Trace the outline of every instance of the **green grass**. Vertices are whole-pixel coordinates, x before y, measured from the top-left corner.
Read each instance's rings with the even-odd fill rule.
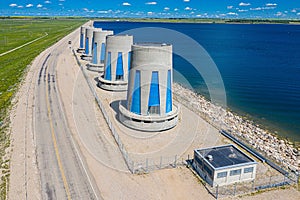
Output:
[[[12,105],[11,101],[17,89],[25,74],[26,70],[35,57],[39,55],[44,50],[87,21],[86,19],[25,19],[4,19],[0,21],[0,54],[14,48],[33,40],[44,35],[46,31],[49,35],[29,45],[10,53],[0,57],[0,166],[3,166],[8,162],[4,161],[5,150],[10,144],[8,129],[9,125],[9,120],[8,115]],[[7,172],[1,175],[0,192],[0,198],[5,197],[6,193],[7,179],[3,177],[9,177],[9,171],[6,170],[7,167],[1,167],[2,172]]]

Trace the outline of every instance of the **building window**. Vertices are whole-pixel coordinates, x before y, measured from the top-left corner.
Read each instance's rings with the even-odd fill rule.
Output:
[[[123,75],[116,75],[116,80],[124,80]]]
[[[196,156],[195,157],[195,161],[201,165],[202,165],[202,160]]]
[[[227,172],[219,172],[221,173],[217,173],[217,178],[222,178],[227,177]]]
[[[252,167],[247,167],[249,168],[244,168],[244,173],[252,173],[254,168]]]
[[[208,175],[212,178],[213,173],[211,169],[205,164],[204,165],[204,171],[206,171]]]
[[[158,106],[149,106],[148,109],[148,114],[160,114],[160,107]]]
[[[231,170],[230,172],[230,176],[240,175],[241,173],[241,169],[236,169],[238,170]]]

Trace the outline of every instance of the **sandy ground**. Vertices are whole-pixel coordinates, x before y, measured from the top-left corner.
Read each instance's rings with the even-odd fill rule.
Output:
[[[71,131],[85,159],[85,161],[101,194],[104,199],[214,199],[200,183],[196,177],[185,167],[155,171],[148,174],[140,175],[131,175],[127,169],[122,167],[123,170],[109,166],[100,161],[106,157],[101,155],[98,157],[82,139],[82,131],[80,131],[77,123],[79,115],[76,115],[76,105],[80,99],[76,99],[76,91],[81,84],[84,92],[87,86],[76,62],[70,51],[66,58],[58,60],[57,76],[59,89],[67,120]],[[30,87],[32,81],[35,81],[36,66],[41,58],[47,54],[47,50],[36,58],[33,64],[30,68],[25,80],[17,95],[18,103],[12,115],[12,145],[11,168],[11,175],[9,199],[24,199],[27,187],[28,199],[41,199],[40,194],[40,188],[38,172],[36,167],[34,133],[32,129],[32,109],[34,108],[33,101],[33,88]],[[104,137],[106,141],[101,143],[109,145],[107,149],[116,158],[110,162],[115,162],[115,166],[120,167],[123,161],[117,151],[117,146],[112,138],[100,112],[96,108],[92,100],[92,94],[87,92],[86,99],[82,99],[82,103],[90,105],[93,109],[93,113],[86,113],[81,120],[83,121],[93,120],[93,123],[97,123],[104,135],[98,137]],[[207,145],[211,145],[203,142],[202,130],[208,130],[215,134],[217,133],[213,128],[208,126],[201,118],[192,114],[193,113],[185,109],[185,113],[191,113],[184,115],[182,119],[189,121],[196,120],[194,124],[203,123],[197,131],[188,131],[194,134],[199,133],[194,136],[194,141],[199,141],[189,143],[187,149],[185,146],[180,149],[181,155],[185,157],[190,153],[192,149]],[[300,199],[299,193],[293,189],[277,190],[263,193],[252,196],[246,196],[241,199]],[[145,153],[143,146],[148,146],[146,150],[152,152],[153,144],[157,143],[156,137],[146,143],[148,141],[137,142],[136,138],[123,134],[123,139],[127,142],[127,146],[132,153],[140,152]],[[188,124],[184,125],[185,121],[177,127],[177,134],[179,134]],[[215,140],[210,144],[219,144],[225,141],[222,139]],[[177,145],[176,141],[171,147],[168,155],[170,155]],[[160,145],[167,143],[167,137],[163,139]],[[170,133],[170,137],[177,138],[177,135]],[[73,41],[77,45],[78,47],[78,41]],[[109,115],[115,115],[112,111]],[[121,125],[118,129],[124,129]],[[131,147],[136,144],[136,148]],[[98,146],[93,146],[95,150]],[[94,73],[90,76],[96,76]],[[90,144],[91,140],[86,142]]]

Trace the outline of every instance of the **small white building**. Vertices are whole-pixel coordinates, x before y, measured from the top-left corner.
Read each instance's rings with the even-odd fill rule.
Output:
[[[256,162],[250,157],[231,144],[227,145],[214,147],[198,149],[194,150],[194,156],[193,167],[202,178],[210,185],[214,187],[218,185],[220,186],[245,181],[251,181],[255,179],[257,162]]]

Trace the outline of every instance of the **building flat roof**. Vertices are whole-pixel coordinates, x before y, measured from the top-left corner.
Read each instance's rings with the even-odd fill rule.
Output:
[[[198,150],[194,150],[209,163],[215,168],[218,168],[231,166],[249,163],[256,163],[253,159],[248,156],[233,145],[231,143],[230,145],[220,146],[210,148],[196,149]]]

